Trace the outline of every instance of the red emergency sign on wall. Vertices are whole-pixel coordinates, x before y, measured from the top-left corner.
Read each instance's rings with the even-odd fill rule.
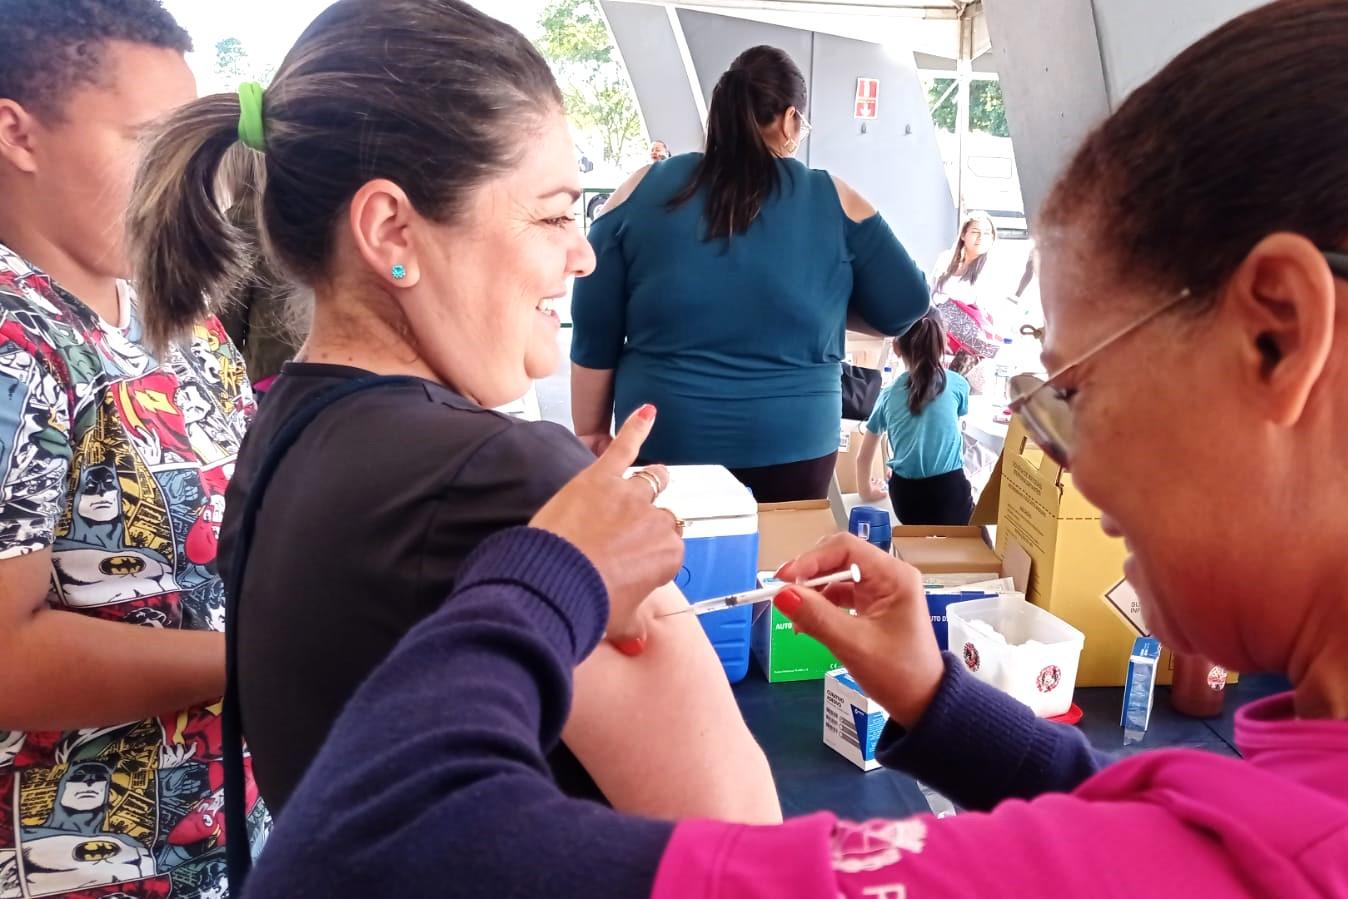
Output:
[[[878,79],[858,78],[857,84],[854,113],[855,119],[872,120],[878,117],[878,95],[879,83]]]

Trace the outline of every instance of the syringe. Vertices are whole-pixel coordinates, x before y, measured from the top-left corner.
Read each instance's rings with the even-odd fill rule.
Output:
[[[834,583],[849,582],[858,583],[861,579],[860,567],[854,564],[849,569],[810,580],[797,585],[782,583],[741,593],[694,602],[684,609],[667,613],[656,617],[666,617],[692,612],[699,615],[745,605],[769,601],[783,590],[793,586],[801,586],[809,588],[820,588]]]

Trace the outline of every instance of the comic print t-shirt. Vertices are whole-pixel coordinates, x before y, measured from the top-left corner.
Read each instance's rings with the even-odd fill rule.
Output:
[[[141,347],[131,288],[121,285],[123,329],[111,324],[0,244],[0,560],[52,548],[51,609],[154,628],[224,630],[224,592],[214,563],[225,491],[253,404],[242,361],[214,319],[196,328],[189,342],[157,360]],[[65,733],[0,733],[0,899],[36,897],[225,897],[220,707],[212,706],[118,726]],[[257,841],[266,827],[266,813],[250,788],[250,823]]]

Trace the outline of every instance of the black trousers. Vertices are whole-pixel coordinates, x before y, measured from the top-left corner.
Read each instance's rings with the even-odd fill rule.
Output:
[[[973,512],[973,505],[971,486],[963,470],[957,470],[933,477],[920,479],[907,479],[893,474],[889,484],[889,491],[895,513],[903,525],[968,525]]]
[[[731,469],[732,474],[742,483],[749,487],[758,503],[774,503],[821,499],[827,498],[835,468],[837,451],[815,459],[769,466],[751,468]]]

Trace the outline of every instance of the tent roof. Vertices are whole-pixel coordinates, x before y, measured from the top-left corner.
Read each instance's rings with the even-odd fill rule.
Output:
[[[980,0],[624,0],[634,2],[733,16],[889,45],[952,61],[958,56],[961,14],[974,18],[974,51],[975,58],[990,47]]]
[[[937,17],[955,17],[961,7],[972,5],[968,0],[698,0],[694,3],[685,3],[680,0],[652,0],[663,5],[692,5],[710,7],[735,8],[748,10],[825,11],[849,15],[895,15],[928,14]]]

